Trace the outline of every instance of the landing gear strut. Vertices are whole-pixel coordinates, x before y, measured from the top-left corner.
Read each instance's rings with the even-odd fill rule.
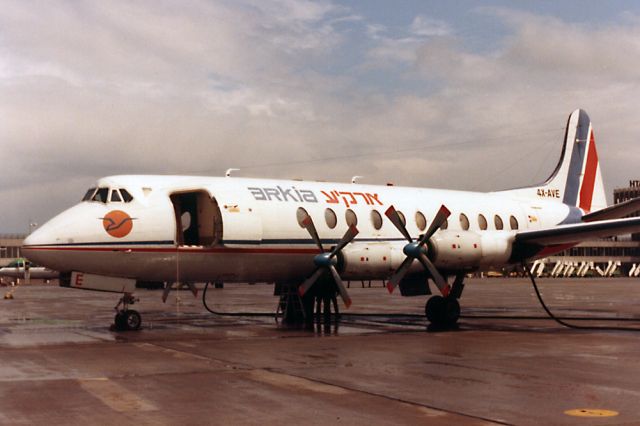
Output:
[[[447,329],[455,327],[460,316],[460,305],[458,301],[462,293],[464,286],[463,282],[464,278],[464,274],[457,274],[450,293],[445,297],[439,295],[433,296],[427,301],[425,308],[425,313],[428,320],[432,326],[438,329]]]
[[[116,313],[114,320],[114,329],[118,331],[139,330],[141,326],[141,315],[136,311],[128,308],[140,299],[135,299],[131,293],[124,293],[124,294],[115,307]]]

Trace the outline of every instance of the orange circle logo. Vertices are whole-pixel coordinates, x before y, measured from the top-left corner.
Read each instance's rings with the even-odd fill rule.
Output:
[[[125,212],[118,210],[110,211],[103,219],[102,217],[104,230],[111,236],[117,238],[123,238],[131,232],[133,225],[133,219]]]

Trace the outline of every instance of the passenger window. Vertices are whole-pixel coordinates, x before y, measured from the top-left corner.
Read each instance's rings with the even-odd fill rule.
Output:
[[[510,228],[513,230],[517,230],[518,228],[518,222],[516,218],[512,215],[510,217]]]
[[[122,201],[120,195],[120,194],[117,189],[113,189],[115,190],[112,190],[110,200],[112,202],[120,202]]]
[[[448,229],[448,219],[445,219],[445,220],[440,227],[441,230],[445,230]]]
[[[484,215],[480,214],[478,216],[478,222],[480,230],[487,230],[488,224],[486,219]]]
[[[126,189],[122,188],[121,187],[120,191],[123,201],[129,203],[127,202],[131,202],[133,199],[133,197]]]
[[[300,206],[297,210],[296,215],[297,221],[300,227],[304,228],[305,227],[303,222],[309,215],[305,209],[301,207]]]
[[[109,189],[107,188],[99,188],[96,192],[92,199],[94,201],[105,203],[107,202]]]
[[[383,222],[382,216],[380,214],[377,210],[372,210],[371,213],[371,218],[373,226],[376,230],[378,230],[382,228]]]
[[[398,210],[397,213],[401,220],[402,224],[406,226],[406,218],[402,212]]]
[[[334,229],[336,227],[337,223],[337,217],[335,213],[332,209],[328,208],[325,211],[325,220],[327,225],[330,229]]]
[[[502,230],[504,226],[503,227],[503,222],[500,216],[499,215],[495,215],[494,217],[494,221],[495,229],[498,230]]]
[[[345,219],[348,226],[357,226],[358,220],[356,215],[354,211],[350,209],[347,209],[345,213]]]
[[[417,211],[415,215],[415,219],[416,223],[417,226],[420,231],[424,231],[427,225],[427,222],[425,217],[424,214],[419,211]]]
[[[87,190],[87,191],[82,199],[82,201],[86,201],[90,200],[96,190],[96,188],[94,187]]]
[[[461,228],[464,230],[468,230],[470,225],[467,216],[463,213],[461,213],[459,217]]]

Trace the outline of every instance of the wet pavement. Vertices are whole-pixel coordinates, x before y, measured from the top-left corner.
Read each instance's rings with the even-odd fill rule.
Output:
[[[354,304],[339,324],[310,330],[282,326],[271,317],[214,316],[186,291],[173,292],[165,305],[159,291],[140,290],[140,303],[133,306],[143,314],[143,329],[137,332],[110,332],[117,295],[38,285],[18,287],[12,300],[0,300],[0,424],[191,424],[271,424],[293,422],[312,424],[405,424],[456,425],[506,424],[528,425],[549,424],[585,425],[640,424],[640,331],[568,329],[546,318],[528,281],[520,279],[470,279],[462,298],[463,314],[458,331],[428,332],[423,314],[426,297],[404,298],[397,294],[388,295],[378,282],[368,289],[355,282],[350,289]],[[640,328],[640,279],[540,280],[541,290],[551,309],[560,316],[597,319],[569,321],[583,326]],[[223,289],[210,289],[207,299],[215,311],[273,313],[276,303],[271,285],[228,285]]]

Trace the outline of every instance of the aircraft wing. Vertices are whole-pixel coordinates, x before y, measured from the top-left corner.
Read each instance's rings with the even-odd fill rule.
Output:
[[[640,232],[640,217],[634,217],[632,218],[605,220],[574,224],[562,225],[547,229],[527,231],[523,231],[516,234],[514,244],[534,244],[542,246],[553,245],[577,243],[585,240],[631,233]]]

